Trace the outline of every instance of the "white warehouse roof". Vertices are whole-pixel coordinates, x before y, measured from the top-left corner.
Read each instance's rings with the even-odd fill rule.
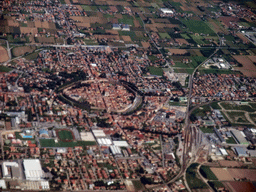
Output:
[[[122,154],[120,148],[116,146],[111,145],[110,148],[113,154],[114,155],[118,155]]]
[[[173,14],[173,11],[167,8],[161,8],[160,10],[165,14]]]
[[[129,146],[127,142],[128,141],[113,141],[113,143],[115,146],[124,147],[128,147]]]
[[[95,137],[106,137],[106,135],[103,130],[96,129],[92,130],[92,131]]]
[[[97,141],[99,145],[107,145],[107,146],[112,144],[112,140],[107,138],[98,138]]]
[[[40,180],[42,179],[44,175],[43,172],[39,159],[24,159],[23,162],[25,175],[27,180]]]

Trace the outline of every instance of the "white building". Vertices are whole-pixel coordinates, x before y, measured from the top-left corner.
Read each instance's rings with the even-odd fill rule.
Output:
[[[33,181],[38,180],[42,180],[44,176],[44,173],[41,166],[39,159],[25,159],[23,160],[24,172],[27,180],[31,180]]]
[[[165,14],[173,14],[173,11],[167,8],[161,8],[160,11]]]

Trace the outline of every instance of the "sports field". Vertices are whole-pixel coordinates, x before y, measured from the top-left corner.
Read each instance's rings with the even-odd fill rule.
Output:
[[[60,140],[63,141],[70,141],[74,140],[73,132],[69,130],[56,130],[57,135]]]

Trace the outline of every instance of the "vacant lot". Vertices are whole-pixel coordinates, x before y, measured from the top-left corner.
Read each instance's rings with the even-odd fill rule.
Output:
[[[234,103],[226,102],[222,102],[220,103],[222,107],[226,110],[240,110],[249,112],[253,112],[256,111],[255,109],[254,109],[249,105],[239,105]]]
[[[246,117],[244,112],[226,112],[226,113],[230,118],[233,123],[249,123],[249,122]]]
[[[243,67],[238,67],[234,69],[241,71],[244,75],[251,77],[256,77],[256,65],[253,64],[254,59],[255,61],[255,57],[253,57],[253,56],[249,58],[250,57],[244,56],[233,56],[235,60],[243,65]]]
[[[183,55],[187,53],[188,52],[184,49],[168,49],[169,52],[174,55]]]
[[[14,47],[16,48],[12,49],[12,53],[14,57],[17,57],[26,54],[24,53],[29,53],[33,52],[36,48],[35,47],[27,46],[23,46],[19,47]]]
[[[241,162],[233,161],[223,160],[219,160],[221,161],[217,161],[219,162],[220,166],[225,167],[239,167],[244,164]]]
[[[245,169],[241,169],[227,168],[229,169],[221,168],[211,168],[212,172],[216,175],[219,180],[229,180],[231,181],[235,179],[242,179],[246,178],[252,181],[256,181],[256,170]]]
[[[9,58],[7,51],[4,47],[0,46],[0,63],[3,62],[7,61]]]

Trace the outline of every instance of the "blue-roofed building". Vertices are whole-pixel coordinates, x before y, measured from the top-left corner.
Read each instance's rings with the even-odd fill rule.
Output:
[[[48,138],[49,136],[49,134],[47,130],[43,129],[42,128],[39,132],[39,136],[41,137],[45,137]]]
[[[122,31],[130,31],[130,26],[128,24],[124,24],[123,26],[122,24]]]
[[[249,156],[245,148],[243,147],[236,147],[234,148],[236,153],[239,157],[245,157]]]
[[[117,30],[121,30],[121,28],[120,24],[113,24],[112,27],[112,29]]]

